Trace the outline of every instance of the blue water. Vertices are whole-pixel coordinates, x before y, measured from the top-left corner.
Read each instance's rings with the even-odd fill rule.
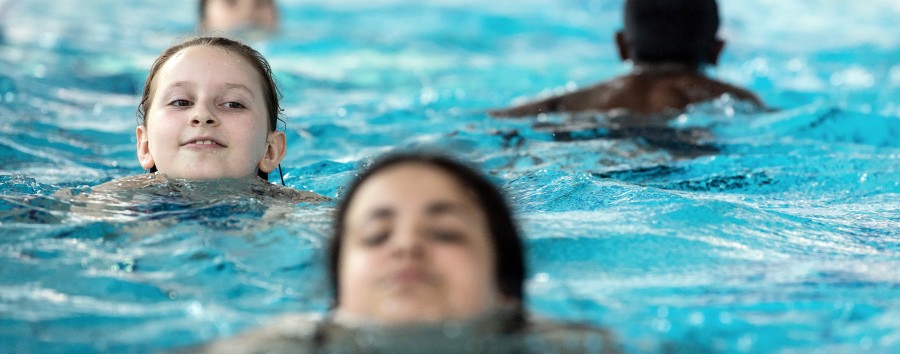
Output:
[[[821,353],[847,352],[900,353],[900,47],[900,5],[894,0],[789,2],[722,0],[723,34],[730,43],[714,76],[752,89],[779,112],[751,113],[727,99],[703,105],[668,123],[679,131],[696,130],[708,136],[702,143],[680,143],[652,138],[614,138],[576,130],[567,142],[538,126],[566,120],[552,115],[542,120],[492,120],[482,112],[528,98],[584,86],[626,72],[612,48],[612,32],[619,28],[621,1],[575,0],[476,1],[468,0],[282,0],[283,32],[277,37],[252,43],[270,59],[283,89],[289,151],[284,164],[286,185],[336,198],[357,170],[375,156],[395,148],[437,148],[480,165],[509,194],[526,235],[529,254],[528,303],[532,312],[551,317],[583,321],[610,328],[628,352]],[[286,312],[323,311],[329,306],[321,255],[334,204],[276,210],[255,200],[226,196],[209,200],[104,205],[101,213],[81,213],[82,204],[50,195],[64,186],[78,192],[111,179],[141,173],[134,151],[136,95],[154,57],[194,28],[195,4],[188,0],[162,6],[151,0],[21,0],[4,16],[0,61],[0,352],[145,352],[188,345],[239,332]]]

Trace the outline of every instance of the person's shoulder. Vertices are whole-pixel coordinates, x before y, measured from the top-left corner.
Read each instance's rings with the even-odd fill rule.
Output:
[[[166,176],[158,173],[147,174],[137,175],[124,177],[100,184],[91,188],[91,192],[108,192],[139,189],[165,182]]]
[[[738,100],[749,102],[760,108],[765,108],[765,104],[756,94],[749,90],[726,82],[709,78],[705,78],[715,90],[718,96],[727,94]]]
[[[627,76],[620,76],[604,81],[563,94],[559,98],[560,111],[568,111],[566,112],[592,110],[603,111],[617,105],[616,101],[618,97],[629,93],[633,86]]]
[[[263,193],[268,197],[281,201],[289,202],[293,204],[303,203],[307,203],[311,204],[327,202],[332,199],[310,191],[305,191],[299,190],[289,187],[276,185],[267,183],[261,191]]]

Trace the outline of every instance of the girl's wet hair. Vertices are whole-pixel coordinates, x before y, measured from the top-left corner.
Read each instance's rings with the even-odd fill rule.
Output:
[[[218,47],[239,55],[246,60],[262,80],[261,86],[267,114],[269,131],[275,131],[277,127],[281,110],[279,101],[281,97],[268,61],[256,50],[238,41],[221,37],[197,37],[168,48],[155,60],[149,72],[137,112],[138,124],[146,126],[148,117],[147,116],[156,89],[154,82],[157,75],[162,66],[177,53],[186,48],[197,46],[207,46]],[[258,176],[268,181],[268,173],[258,170]],[[156,172],[155,166],[149,171]]]
[[[653,63],[666,62],[677,62],[695,66],[705,64],[715,42],[719,23],[718,7],[715,0],[627,0],[624,9],[624,31],[633,58],[638,61]]]
[[[345,220],[350,204],[361,185],[374,175],[395,166],[411,164],[435,168],[451,176],[461,186],[470,190],[475,197],[477,204],[485,214],[489,225],[489,232],[495,256],[496,279],[500,292],[508,298],[518,300],[521,304],[524,299],[523,287],[525,268],[522,242],[510,209],[499,190],[475,170],[444,156],[424,153],[400,153],[386,156],[376,161],[357,177],[347,189],[338,207],[334,218],[333,231],[328,252],[328,267],[333,297],[333,305],[337,307],[339,296],[339,269],[342,243],[345,230]]]

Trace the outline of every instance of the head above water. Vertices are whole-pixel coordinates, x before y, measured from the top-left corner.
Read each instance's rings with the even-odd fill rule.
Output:
[[[199,0],[199,7],[200,29],[206,31],[222,31],[227,32],[243,28],[255,28],[267,30],[277,29],[279,21],[278,10],[274,0]]]
[[[234,97],[233,101],[215,103],[212,109],[200,113],[205,114],[219,112],[215,109],[231,109],[221,114],[231,114],[237,110],[252,108],[252,123],[258,123],[268,132],[269,137],[259,136],[257,140],[265,138],[265,143],[274,142],[270,139],[273,133],[282,147],[274,153],[281,156],[271,156],[279,162],[284,154],[284,135],[276,130],[281,110],[279,100],[281,95],[276,84],[270,67],[267,61],[259,52],[240,42],[222,37],[201,37],[188,40],[168,48],[155,60],[149,72],[137,112],[138,124],[138,153],[143,167],[154,172],[158,170],[159,156],[154,162],[148,154],[142,155],[141,149],[150,149],[141,145],[141,132],[147,137],[152,135],[151,123],[157,118],[153,115],[169,112],[161,108],[174,107],[184,108],[191,107],[199,107],[196,95],[211,80],[220,80],[217,87],[235,87],[232,78],[239,76],[245,79],[246,83],[243,88],[246,97],[240,99],[230,92],[221,92],[221,99]],[[178,69],[166,64],[179,65],[202,65],[210,72],[207,74],[183,69],[190,77],[183,82],[168,82],[173,79],[162,75],[173,75],[173,70]],[[268,181],[268,172],[272,171],[268,167],[258,169],[256,175]],[[226,78],[225,73],[217,71],[221,68],[230,68],[236,74]],[[208,55],[208,59],[190,59],[199,55]],[[174,87],[163,87],[161,92],[160,81]],[[159,95],[174,95],[179,92],[179,97],[162,97]],[[233,148],[242,147],[235,140]],[[151,162],[145,162],[145,157],[150,157]],[[162,142],[149,142],[159,146]],[[190,89],[198,92],[181,92]],[[256,121],[258,115],[263,122]],[[181,91],[168,92],[177,89]]]
[[[723,42],[717,39],[719,20],[718,7],[715,0],[626,0],[624,8],[624,30],[617,35],[617,41],[620,47],[620,53],[624,59],[632,59],[637,62],[648,63],[678,63],[693,66],[716,63]]]
[[[428,322],[468,318],[508,304],[522,304],[525,269],[522,244],[510,210],[500,192],[477,172],[448,158],[434,155],[408,153],[389,156],[378,160],[362,173],[348,188],[336,212],[328,256],[328,264],[334,304],[338,313],[382,324]]]

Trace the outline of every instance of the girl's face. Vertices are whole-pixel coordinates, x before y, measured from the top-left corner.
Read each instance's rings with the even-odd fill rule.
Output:
[[[204,9],[205,17],[203,25],[206,30],[215,31],[230,31],[242,27],[254,27],[266,29],[275,29],[278,24],[278,20],[277,11],[274,4],[274,0],[209,0],[206,4]]]
[[[396,324],[464,319],[498,307],[502,298],[495,279],[495,258],[485,214],[475,201],[475,196],[443,171],[426,165],[411,163],[387,168],[371,177],[360,186],[349,206],[344,222],[346,226],[338,267],[340,293],[338,313],[342,317],[382,324]]]
[[[199,45],[185,48],[173,55],[158,71],[151,88],[151,102],[147,113],[146,126],[137,127],[138,154],[142,167],[147,170],[155,165],[159,172],[178,178],[201,179],[229,177],[240,178],[256,175],[258,169],[270,173],[284,156],[284,134],[280,132],[269,132],[267,113],[262,87],[262,80],[254,69],[243,57],[219,47]]]

